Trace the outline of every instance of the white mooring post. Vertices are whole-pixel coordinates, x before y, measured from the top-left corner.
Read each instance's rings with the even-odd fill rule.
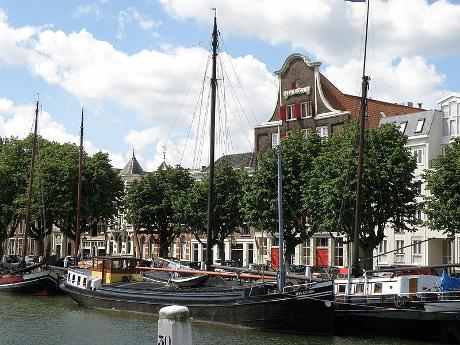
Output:
[[[191,332],[191,326],[189,312],[188,308],[184,306],[168,306],[160,309],[158,324],[158,334],[157,345],[192,345]]]

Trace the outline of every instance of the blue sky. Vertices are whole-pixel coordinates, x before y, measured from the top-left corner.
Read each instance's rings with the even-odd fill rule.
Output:
[[[89,152],[108,151],[115,167],[123,167],[134,149],[143,167],[151,171],[161,163],[164,144],[168,163],[196,167],[207,164],[205,111],[200,115],[194,110],[199,99],[210,40],[212,17],[211,6],[216,8],[221,35],[221,60],[227,75],[225,79],[233,83],[225,89],[229,103],[234,102],[219,118],[225,123],[220,132],[218,154],[244,152],[252,149],[252,126],[270,119],[276,96],[276,79],[273,74],[291,53],[299,52],[322,63],[321,71],[345,93],[358,94],[360,82],[365,5],[337,0],[254,0],[249,2],[242,0],[90,0],[86,1],[34,0],[0,0],[0,135],[24,137],[32,125],[34,95],[39,92],[43,109],[40,121],[40,134],[52,140],[77,142],[80,108],[85,107],[85,149]],[[367,74],[371,76],[370,97],[392,102],[423,102],[425,108],[434,108],[436,100],[445,93],[460,91],[459,67],[460,57],[460,1],[392,0],[371,0]],[[239,96],[230,101],[233,92]]]

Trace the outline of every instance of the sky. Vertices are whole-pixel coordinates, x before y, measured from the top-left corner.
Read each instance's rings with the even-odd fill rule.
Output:
[[[217,155],[245,152],[253,150],[253,126],[269,120],[276,104],[277,79],[274,73],[291,53],[300,53],[321,64],[320,71],[344,93],[359,95],[362,66],[366,4],[340,0],[75,0],[0,0],[0,136],[26,137],[32,129],[35,100],[40,100],[39,132],[43,137],[60,142],[78,142],[81,108],[85,115],[85,150],[90,154],[100,151],[107,152],[114,167],[122,168],[134,153],[145,170],[154,171],[165,158],[168,164],[196,168],[208,164],[209,66],[213,12],[211,8],[216,9],[219,32],[217,131]],[[370,0],[370,9],[366,72],[371,77],[369,97],[390,102],[421,102],[426,109],[435,108],[437,99],[450,92],[460,92],[460,0]]]

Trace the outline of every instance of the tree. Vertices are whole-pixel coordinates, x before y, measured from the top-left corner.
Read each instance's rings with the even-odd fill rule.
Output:
[[[321,139],[315,132],[309,132],[306,138],[300,131],[294,131],[282,141],[282,171],[283,193],[283,217],[285,248],[285,258],[289,259],[294,252],[296,245],[304,242],[312,233],[313,228],[307,227],[305,222],[306,210],[302,202],[302,188],[310,180],[315,158],[320,154],[322,146]],[[275,150],[269,150],[258,164],[258,168],[247,187],[244,198],[244,210],[246,219],[251,225],[269,230],[274,236],[278,237],[277,196],[277,164]]]
[[[211,243],[205,243],[210,246],[218,245],[219,251],[219,256],[223,261],[225,258],[225,240],[236,232],[243,224],[243,220],[241,208],[241,202],[243,194],[243,183],[247,179],[247,175],[243,170],[237,169],[233,169],[231,165],[224,161],[224,162],[216,166],[214,180],[214,202],[211,217],[212,224],[211,239]],[[208,196],[209,180],[207,178],[202,181],[196,182],[188,195],[183,194],[175,207],[179,218],[175,222],[184,225],[186,229],[194,234],[197,240],[201,242],[201,237],[207,235],[207,210],[208,206],[207,201]]]
[[[185,192],[191,187],[192,181],[187,171],[179,166],[173,168],[167,167],[152,174],[148,174],[141,179],[135,181],[128,190],[125,196],[125,202],[126,214],[128,221],[132,224],[136,232],[141,229],[144,229],[146,233],[159,235],[154,240],[160,247],[160,256],[167,257],[169,253],[169,247],[172,242],[180,232],[178,228],[174,226],[174,213],[173,204],[181,192]]]
[[[31,142],[30,138],[22,140],[15,138],[4,138],[0,147],[0,243],[10,236],[16,228],[21,220],[20,203],[21,198],[25,198],[27,186],[27,179],[30,161],[30,152]],[[0,254],[2,254],[3,246],[0,246]]]
[[[451,237],[460,232],[460,159],[460,138],[455,138],[451,144],[445,147],[445,154],[438,157],[436,161],[436,170],[427,170],[423,177],[426,181],[428,190],[430,191],[430,195],[426,197],[425,210],[428,218],[427,223],[431,228],[439,230]]]
[[[413,179],[413,173],[416,166],[415,159],[406,147],[407,137],[393,125],[389,124],[366,131],[364,158],[363,191],[363,218],[359,242],[361,257],[371,258],[373,250],[379,245],[385,236],[384,230],[387,225],[395,229],[412,230],[411,225],[416,223],[415,215],[418,207],[416,200],[418,194],[416,185]],[[357,148],[358,127],[356,122],[351,122],[346,125],[340,133],[331,137],[314,163],[314,171],[311,179],[304,189],[303,200],[309,222],[314,228],[332,233],[339,233],[349,239],[353,239],[355,215]],[[372,260],[365,260],[365,268],[372,268]]]
[[[45,142],[40,145],[40,153],[37,165],[37,172],[34,189],[34,225],[31,230],[31,236],[39,241],[52,230],[53,223],[69,238],[75,239],[77,196],[78,162],[79,149],[76,145],[68,143],[62,144],[54,142]],[[123,190],[123,183],[119,176],[112,168],[107,153],[98,152],[91,157],[84,153],[83,166],[81,216],[81,232],[91,232],[94,236],[99,223],[108,223],[117,213],[121,205]]]

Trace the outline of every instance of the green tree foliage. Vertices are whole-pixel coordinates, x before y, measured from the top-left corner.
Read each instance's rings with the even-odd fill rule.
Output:
[[[285,257],[289,258],[294,252],[295,246],[305,241],[312,234],[312,228],[307,227],[305,220],[306,210],[302,202],[302,188],[308,184],[312,173],[314,159],[321,153],[321,138],[314,132],[310,132],[306,138],[300,131],[294,131],[282,141],[282,170],[283,192],[283,212],[284,236],[286,248]],[[247,187],[244,199],[244,210],[247,221],[254,226],[269,230],[276,237],[278,233],[277,200],[277,167],[276,154],[274,150],[269,150],[258,164],[258,168]]]
[[[217,245],[219,249],[219,255],[222,260],[225,258],[225,239],[234,234],[243,224],[243,220],[241,208],[241,202],[243,194],[243,185],[247,178],[247,174],[242,170],[232,168],[227,162],[223,162],[216,167],[214,181],[214,197],[215,199],[212,211],[212,219],[211,246]],[[189,193],[182,195],[175,206],[178,217],[175,222],[184,226],[186,230],[194,234],[199,241],[207,234],[207,204],[209,180],[207,178],[202,181],[196,182]]]
[[[136,231],[143,229],[147,233],[152,234],[156,234],[155,241],[160,245],[160,254],[163,258],[168,256],[169,248],[170,244],[180,232],[180,229],[174,226],[174,213],[173,204],[179,196],[181,192],[187,192],[191,186],[192,181],[187,171],[181,167],[178,166],[173,168],[169,167],[152,174],[148,174],[141,179],[135,181],[128,190],[125,197],[125,207],[127,219],[134,227]]]
[[[418,195],[416,186],[413,180],[413,173],[416,166],[415,159],[406,147],[407,137],[403,134],[393,125],[387,124],[371,130],[366,130],[364,157],[363,190],[363,221],[359,244],[361,256],[368,258],[372,256],[372,251],[384,239],[384,230],[387,225],[397,229],[411,230],[411,226],[416,222],[415,215],[418,206],[415,199]],[[340,134],[332,136],[314,163],[314,171],[311,179],[303,190],[303,199],[309,222],[312,227],[324,231],[340,233],[349,239],[353,239],[355,215],[357,150],[358,127],[356,121],[346,125]],[[372,266],[372,260],[366,260],[365,264],[367,269]]]
[[[426,211],[428,220],[427,222],[430,227],[441,231],[451,237],[460,232],[460,142],[460,138],[455,138],[451,145],[445,147],[445,154],[438,157],[436,163],[436,170],[429,170],[423,175],[431,195],[426,197]]]
[[[21,219],[19,200],[24,198],[27,186],[27,179],[30,161],[30,152],[31,142],[30,138],[23,140],[19,140],[15,138],[4,138],[0,147],[0,242],[2,242],[11,235]]]

